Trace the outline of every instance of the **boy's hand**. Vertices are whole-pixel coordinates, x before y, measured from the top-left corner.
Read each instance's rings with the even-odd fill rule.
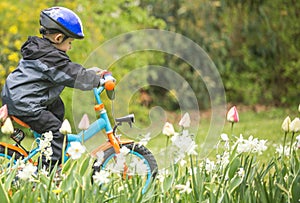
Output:
[[[97,74],[95,75],[103,76],[100,74],[103,74],[101,73],[107,70],[103,70],[97,67],[92,67],[87,69],[89,71],[93,71]]]
[[[113,80],[115,83],[115,79],[111,76],[112,74],[112,73],[106,70],[101,69],[97,67],[93,67],[86,70],[91,71],[93,71],[97,74],[95,75],[98,75],[102,78],[100,79],[104,79],[106,75],[108,75],[112,78],[113,78],[112,82]]]

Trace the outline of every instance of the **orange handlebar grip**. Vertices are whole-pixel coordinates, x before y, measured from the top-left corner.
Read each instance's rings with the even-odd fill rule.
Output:
[[[115,85],[116,84],[112,81],[107,81],[104,86],[106,90],[109,90],[110,91],[114,89]]]

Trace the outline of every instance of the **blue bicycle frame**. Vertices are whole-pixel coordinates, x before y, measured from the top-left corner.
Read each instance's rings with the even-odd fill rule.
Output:
[[[109,120],[108,116],[101,99],[100,95],[105,89],[104,85],[93,89],[94,95],[96,99],[97,105],[95,105],[95,110],[99,111],[100,115],[99,119],[98,119],[91,124],[88,129],[84,130],[77,134],[68,134],[67,137],[67,143],[64,156],[64,161],[67,161],[69,157],[68,156],[66,152],[67,152],[71,144],[71,142],[80,142],[88,140],[101,130],[105,129],[106,135],[107,133],[109,143],[105,143],[96,149],[92,154],[96,154],[96,152],[100,150],[104,150],[112,146],[115,150],[117,154],[118,153],[120,149],[120,143],[130,143],[134,141],[129,140],[121,141],[113,135],[113,130]],[[24,160],[25,162],[29,160],[33,157],[38,153],[40,152],[40,150],[39,146],[38,146],[28,153],[28,156],[25,156]],[[38,144],[39,144],[39,138],[41,138],[41,135],[35,132],[33,132],[35,138]]]

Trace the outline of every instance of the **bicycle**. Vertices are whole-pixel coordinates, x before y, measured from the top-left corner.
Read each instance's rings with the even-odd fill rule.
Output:
[[[104,90],[110,91],[114,89],[115,84],[109,76],[102,79],[101,84],[98,88],[94,88],[93,90],[96,101],[96,105],[94,107],[95,111],[99,113],[99,118],[95,121],[85,130],[77,134],[68,134],[66,148],[64,151],[64,163],[69,159],[67,152],[72,142],[80,142],[85,141],[94,136],[95,134],[104,129],[107,136],[107,142],[103,143],[90,153],[95,158],[99,152],[104,153],[103,160],[99,165],[95,164],[93,166],[93,174],[102,170],[107,170],[113,174],[122,174],[123,179],[129,178],[133,178],[134,175],[142,176],[144,186],[141,193],[145,193],[150,184],[152,179],[156,176],[158,168],[156,161],[152,153],[144,146],[134,142],[133,140],[122,140],[116,134],[117,127],[123,123],[127,123],[131,126],[134,121],[134,115],[132,114],[119,118],[114,119],[116,124],[113,129],[100,96]],[[16,128],[11,136],[15,143],[11,144],[3,142],[0,142],[0,162],[5,163],[9,165],[11,158],[15,164],[17,160],[22,159],[25,163],[29,161],[32,162],[34,157],[41,153],[39,145],[39,140],[41,139],[41,135],[33,131],[34,139],[36,140],[37,146],[33,149],[29,151],[21,144],[22,140],[25,138],[25,134],[21,129]],[[120,153],[120,149],[125,146],[129,150],[122,168],[118,167],[118,170],[115,170],[117,163],[117,157]],[[145,165],[144,166],[145,172],[137,174],[135,167],[131,167],[131,163],[136,160]],[[13,121],[24,127],[29,128],[27,124],[12,116],[10,116]]]

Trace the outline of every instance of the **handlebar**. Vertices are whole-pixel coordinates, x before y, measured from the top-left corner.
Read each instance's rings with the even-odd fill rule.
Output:
[[[95,98],[96,98],[97,104],[101,104],[102,102],[100,96],[101,93],[105,90],[109,91],[107,92],[112,92],[114,90],[115,86],[115,81],[116,81],[114,77],[113,78],[111,74],[107,74],[109,75],[106,75],[102,78],[100,80],[100,86],[97,88],[95,88],[93,89]]]
[[[114,82],[110,80],[106,82],[105,82],[104,86],[106,90],[110,91],[114,90],[115,86],[115,82]]]

